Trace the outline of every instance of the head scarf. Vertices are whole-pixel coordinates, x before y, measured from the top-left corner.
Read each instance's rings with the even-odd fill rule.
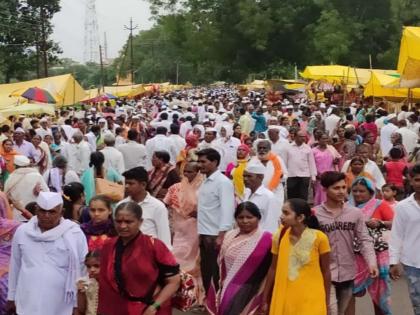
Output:
[[[186,137],[185,141],[186,139],[187,148],[196,148],[198,146],[199,140],[197,136],[195,134],[191,133]]]
[[[251,150],[248,145],[244,144],[242,144],[237,148],[240,149],[246,152],[248,156],[248,154],[252,151]]]
[[[236,195],[240,197],[243,197],[245,189],[244,179],[243,178],[243,174],[248,162],[249,157],[250,149],[247,145],[243,144],[242,144],[237,148],[246,151],[247,155],[245,159],[239,160],[238,159],[236,167],[233,170],[231,174],[234,187]]]

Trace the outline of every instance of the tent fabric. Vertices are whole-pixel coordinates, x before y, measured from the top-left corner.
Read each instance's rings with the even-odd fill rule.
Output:
[[[398,76],[397,70],[368,69],[358,68],[354,68],[349,66],[335,65],[322,65],[320,66],[307,66],[304,71],[299,74],[304,78],[310,80],[323,80],[327,81],[331,83],[342,83],[342,82],[355,85],[356,84],[362,85],[366,84],[369,80],[372,72],[381,74],[385,74]]]
[[[399,85],[400,79],[386,74],[373,73],[369,82],[365,85],[364,92],[364,97],[370,97],[372,96],[377,97],[381,97],[394,100],[399,100],[408,98],[409,94],[409,88],[402,88],[396,87]],[[420,99],[420,89],[411,89],[413,99]]]
[[[404,27],[403,33],[401,41],[399,58],[398,65],[398,71],[401,75],[401,79],[400,86],[402,87],[411,88],[420,87],[420,27]]]
[[[17,104],[26,103],[26,99],[20,97],[27,89],[35,87],[46,90],[55,98],[57,107],[68,106],[73,105],[85,98],[85,92],[80,85],[71,74],[57,76],[34,80],[8,84],[4,84],[0,85],[0,108],[10,107]]]
[[[36,103],[28,103],[26,104],[16,105],[1,109],[0,111],[0,115],[7,117],[12,115],[16,116],[21,114],[25,115],[40,114],[45,114],[52,115],[52,117],[55,113],[55,108],[54,104]]]

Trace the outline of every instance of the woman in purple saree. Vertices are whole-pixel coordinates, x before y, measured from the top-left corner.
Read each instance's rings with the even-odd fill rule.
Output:
[[[257,206],[249,201],[239,204],[235,212],[235,218],[238,228],[226,233],[219,256],[220,280],[220,287],[217,293],[212,285],[207,294],[206,305],[209,312],[213,315],[237,315],[254,314],[258,309],[262,302],[262,294],[268,270],[271,263],[271,254],[270,249],[272,238],[271,233],[262,231],[258,227],[261,218],[261,214]]]

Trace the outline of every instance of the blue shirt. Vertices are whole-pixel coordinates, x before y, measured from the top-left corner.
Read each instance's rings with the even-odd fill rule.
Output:
[[[266,123],[266,118],[261,114],[254,113],[253,112],[252,117],[256,122],[255,125],[254,130],[256,133],[265,132],[267,128]]]

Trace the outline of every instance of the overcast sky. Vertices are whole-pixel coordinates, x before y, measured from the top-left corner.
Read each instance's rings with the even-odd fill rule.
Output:
[[[133,23],[139,25],[139,30],[149,29],[153,23],[150,19],[150,15],[149,4],[143,0],[96,0],[96,8],[101,44],[103,44],[104,32],[107,32],[108,50],[108,57],[113,58],[117,56],[128,36],[128,31],[124,30],[124,25],[128,25],[130,17],[133,17]],[[84,29],[86,0],[61,0],[61,11],[55,15],[53,22],[55,27],[53,37],[54,40],[58,42],[63,51],[62,57],[70,58],[82,62],[84,51]]]

